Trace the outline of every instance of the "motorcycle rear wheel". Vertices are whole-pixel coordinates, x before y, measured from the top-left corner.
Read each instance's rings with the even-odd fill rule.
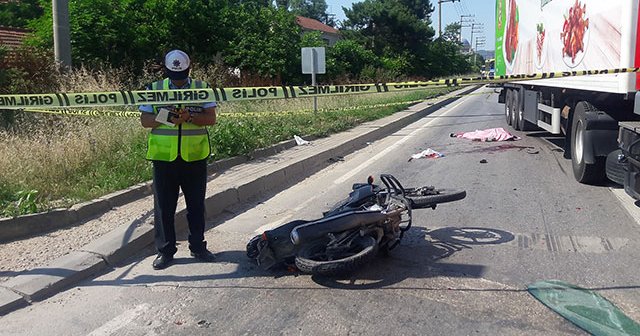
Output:
[[[338,259],[329,260],[326,251],[328,239],[320,239],[306,244],[301,247],[295,259],[295,264],[300,271],[316,275],[332,276],[351,272],[367,263],[376,256],[378,246],[375,238],[371,236],[362,236],[353,241],[355,248],[349,251],[348,255],[342,258]]]
[[[460,200],[466,197],[466,191],[458,189],[437,189],[426,187],[420,188],[409,188],[405,189],[405,195],[411,202],[411,208],[416,209],[433,207],[440,203],[445,203]]]

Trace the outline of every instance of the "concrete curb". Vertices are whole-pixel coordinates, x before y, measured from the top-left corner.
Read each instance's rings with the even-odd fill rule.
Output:
[[[46,212],[27,215],[10,218],[0,218],[0,243],[3,243],[51,231],[75,225],[104,213],[114,208],[128,203],[140,198],[150,195],[152,192],[152,182],[147,182],[138,184],[123,190],[114,192],[93,200],[73,205],[69,208],[64,208],[54,209]]]
[[[392,133],[422,118],[432,112],[458,99],[456,95],[473,91],[477,87],[468,87],[435,99],[435,103],[419,110],[407,110],[376,121],[364,124],[344,133],[330,137],[323,144],[297,152],[279,167],[265,160],[264,164],[252,161],[254,172],[251,167],[228,178],[229,183],[221,182],[219,178],[209,182],[207,196],[205,201],[207,218],[209,220],[220,214],[229,207],[261,196],[278,188],[283,189],[332,164],[330,158],[346,155],[384,136]],[[31,270],[0,284],[0,316],[25,306],[33,302],[42,300],[82,280],[104,271],[128,258],[153,243],[153,210],[149,210],[137,219],[122,225],[76,251],[58,259],[48,266]],[[81,214],[92,214],[91,209],[83,210],[83,206],[91,206],[95,210],[110,209],[110,202],[100,198],[90,205],[83,205],[72,211],[75,217]],[[178,205],[175,223],[177,233],[187,231],[186,209],[184,205]],[[106,196],[122,201],[129,198],[128,192],[146,194],[140,190],[146,188],[147,184],[142,186],[131,187],[136,191],[125,191]],[[231,158],[210,169],[222,169],[226,165],[234,166],[243,159]],[[291,144],[282,143],[281,147],[265,150],[264,155],[281,152]],[[221,184],[226,187],[212,186],[213,192],[209,192],[211,184]],[[55,216],[66,216],[62,213]]]

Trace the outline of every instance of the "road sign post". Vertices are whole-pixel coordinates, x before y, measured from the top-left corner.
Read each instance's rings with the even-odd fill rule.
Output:
[[[316,74],[326,74],[325,47],[306,47],[301,49],[302,69],[302,74],[311,74],[312,82],[312,86],[316,87]],[[317,112],[317,97],[313,98],[314,113]]]

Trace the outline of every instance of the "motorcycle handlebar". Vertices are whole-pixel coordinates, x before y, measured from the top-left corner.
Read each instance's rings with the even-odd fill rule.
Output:
[[[389,174],[381,174],[380,177],[381,180],[386,187],[390,194],[403,195],[404,195],[404,189],[399,181],[393,176]]]

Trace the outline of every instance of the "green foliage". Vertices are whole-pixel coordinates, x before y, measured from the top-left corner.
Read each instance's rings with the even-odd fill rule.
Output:
[[[150,0],[69,0],[73,64],[94,68],[106,65],[113,67],[127,67],[134,70],[135,75],[141,75],[145,66],[161,63],[166,51],[176,48],[183,49],[205,68],[212,64],[222,69],[241,69],[243,85],[298,84],[305,79],[300,73],[300,47],[323,45],[319,32],[301,34],[301,30],[295,21],[295,14],[314,18],[331,25],[325,0],[278,0],[274,4],[268,0],[212,0],[208,1]],[[347,18],[341,31],[344,43],[327,49],[328,74],[319,80],[341,81],[378,80],[393,78],[428,78],[466,72],[470,67],[468,59],[447,44],[433,42],[434,30],[430,27],[433,8],[431,0],[364,0],[345,10]],[[51,1],[39,0],[42,15],[28,24],[35,31],[29,44],[50,50],[52,46]],[[444,35],[446,42],[453,43],[458,29],[456,25],[448,25]]]
[[[58,72],[54,64],[52,55],[45,51],[27,46],[23,46],[11,51],[12,57],[7,57],[8,50],[0,48],[0,94],[27,93],[34,93],[53,92],[58,89]],[[28,114],[17,110],[0,109],[0,130],[5,129],[11,129],[19,118],[27,119],[33,117]]]
[[[0,76],[4,82],[0,87],[0,93],[36,93],[51,92],[58,89],[57,80],[58,73],[55,66],[52,53],[31,47],[27,46],[23,46],[12,51],[13,57],[7,59],[3,58],[0,59]]]
[[[376,55],[370,50],[365,49],[363,46],[352,40],[339,40],[333,47],[329,49],[327,57],[327,65],[328,77],[336,79],[352,80],[359,78],[363,69],[367,66],[375,68],[381,65]]]
[[[167,50],[177,48],[187,51],[192,57],[205,65],[223,59],[228,67],[241,69],[243,73],[268,79],[273,84],[294,83],[301,80],[299,69],[299,47],[319,46],[318,35],[300,36],[300,29],[295,23],[294,14],[314,18],[330,24],[324,0],[307,0],[277,1],[278,9],[265,0],[223,0],[201,1],[155,0],[126,0],[115,2],[108,0],[70,0],[70,9],[73,64],[124,66],[140,69],[150,59],[155,59],[158,64]],[[438,46],[431,46],[434,32],[430,26],[433,9],[429,0],[366,0],[348,9],[343,36],[352,43],[361,46],[360,50],[337,47],[334,63],[338,68],[329,69],[332,79],[342,78],[355,80],[361,77],[368,78],[384,73],[384,77],[416,76],[425,77],[464,71],[457,66],[447,66],[433,57]],[[47,48],[52,46],[51,2],[40,0],[45,14],[30,23],[35,33],[30,43]],[[365,51],[372,52],[378,59],[373,59]],[[368,74],[361,76],[365,66]],[[448,27],[453,32],[456,27]]]
[[[300,47],[327,47],[326,43],[322,38],[322,33],[318,31],[315,31],[311,32],[304,32],[301,39],[300,43]]]
[[[453,23],[446,25],[446,26],[443,32],[442,37],[445,41],[457,43],[460,43],[460,35],[461,29],[462,27],[460,23]]]
[[[3,202],[0,202],[0,216],[5,217],[13,217],[38,212],[43,206],[39,197],[39,192],[36,190],[19,190],[12,195],[7,199],[5,198]]]
[[[235,10],[235,19],[243,23],[234,28],[234,37],[230,43],[233,47],[228,50],[225,59],[231,65],[245,71],[275,80],[279,75],[284,82],[293,77],[297,77],[299,72],[300,53],[299,49],[301,28],[295,23],[295,16],[283,9],[276,9],[271,7],[253,8],[242,5]]]
[[[34,213],[38,210],[37,202],[38,190],[21,190],[17,194],[18,199],[16,203],[16,209],[18,214]]]
[[[226,0],[198,1],[158,0],[125,0],[121,1],[101,0],[70,0],[69,5],[73,63],[93,66],[106,63],[116,67],[125,65],[140,68],[147,59],[159,58],[170,49],[181,48],[197,59],[205,62],[213,59],[217,53],[224,50],[230,37],[227,23],[233,18],[228,15],[229,7]],[[35,33],[30,43],[44,48],[52,46],[52,20],[50,4],[43,3],[45,14],[29,24]]]
[[[459,44],[455,42],[449,42],[442,39],[439,39],[430,46],[430,60],[427,64],[431,76],[438,77],[448,76],[454,74],[459,74],[468,73],[471,69],[471,65],[466,55],[461,54]]]
[[[309,18],[315,19],[321,22],[330,26],[335,26],[335,22],[331,16],[326,12],[328,7],[325,0],[288,0],[288,6],[293,14]]]
[[[41,16],[44,12],[38,1],[39,0],[12,0],[14,1],[0,2],[0,25],[12,27],[19,27],[23,28],[27,26],[29,20],[31,20]]]
[[[429,75],[423,65],[428,57],[428,51],[434,31],[430,26],[429,15],[433,10],[428,0],[418,1],[366,0],[362,2],[353,4],[352,9],[344,11],[348,19],[344,24],[346,28],[358,31],[360,36],[359,42],[365,45],[379,56],[392,58],[404,54],[411,66],[407,75]]]

